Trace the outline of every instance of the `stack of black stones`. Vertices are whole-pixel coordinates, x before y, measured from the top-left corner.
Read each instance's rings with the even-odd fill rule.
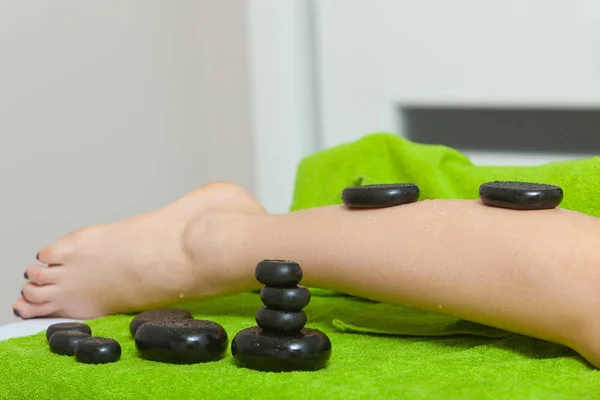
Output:
[[[308,317],[303,309],[310,303],[310,291],[299,284],[303,276],[302,270],[296,262],[280,260],[264,260],[256,266],[255,275],[257,280],[265,286],[261,291],[261,299],[264,305],[256,314],[256,321],[258,326],[245,329],[237,334],[232,341],[232,354],[240,365],[256,370],[273,372],[292,371],[312,371],[322,369],[327,363],[331,354],[331,342],[325,334],[315,329],[304,328]]]

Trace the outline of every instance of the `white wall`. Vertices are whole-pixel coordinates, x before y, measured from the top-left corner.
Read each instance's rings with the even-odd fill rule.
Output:
[[[72,0],[39,1],[7,0],[0,3],[0,227],[2,262],[0,269],[0,324],[13,319],[11,305],[23,282],[23,272],[40,247],[79,227],[112,221],[158,207],[197,186],[216,179],[232,180],[252,190],[252,160],[247,108],[243,0],[228,1]]]

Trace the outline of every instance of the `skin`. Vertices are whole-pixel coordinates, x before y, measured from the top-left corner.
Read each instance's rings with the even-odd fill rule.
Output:
[[[299,262],[304,271],[303,285],[330,289],[393,304],[410,306],[476,322],[562,344],[574,349],[596,367],[600,367],[600,347],[594,338],[600,330],[595,317],[600,297],[596,290],[600,277],[600,219],[568,210],[518,211],[489,207],[472,200],[430,200],[396,207],[374,210],[349,210],[341,206],[322,207],[279,215],[270,215],[243,189],[227,183],[216,183],[200,188],[162,209],[117,223],[89,228],[71,234],[40,251],[39,258],[44,265],[32,265],[26,271],[29,278],[13,308],[24,318],[47,316],[90,318],[116,313],[137,311],[174,304],[183,299],[199,299],[255,289],[259,287],[254,277],[254,266],[263,259],[289,259]]]

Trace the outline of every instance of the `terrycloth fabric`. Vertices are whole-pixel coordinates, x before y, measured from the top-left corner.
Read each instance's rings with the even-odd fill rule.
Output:
[[[131,316],[117,315],[89,322],[95,335],[116,338],[124,347],[121,362],[105,365],[85,365],[76,363],[73,358],[51,354],[44,334],[0,342],[0,399],[225,399],[478,399],[594,399],[600,392],[600,374],[572,351],[562,346],[435,314],[368,301],[323,290],[313,290],[313,298],[306,310],[309,318],[308,326],[320,329],[330,336],[333,346],[332,358],[327,368],[317,372],[289,373],[260,373],[235,366],[230,354],[220,362],[187,366],[162,364],[139,359],[128,331]],[[564,207],[600,216],[600,206],[597,201],[600,162],[598,158],[523,168],[475,167],[457,151],[440,146],[418,145],[389,134],[370,135],[357,142],[326,150],[304,160],[299,167],[292,210],[341,203],[340,194],[345,186],[360,184],[399,182],[415,182],[421,187],[422,199],[441,198],[477,198],[479,183],[494,180],[524,180],[561,185],[565,190]],[[213,320],[223,325],[231,338],[241,329],[255,325],[254,314],[261,304],[257,293],[244,294],[186,305],[196,318]]]
[[[183,366],[146,361],[137,357],[133,340],[129,335],[128,325],[132,317],[122,315],[107,317],[89,322],[95,335],[114,338],[122,344],[123,354],[120,362],[103,365],[86,365],[77,363],[72,357],[56,355],[50,352],[44,333],[0,343],[0,400],[68,399],[209,399],[213,400],[248,399],[449,399],[594,399],[600,391],[600,373],[593,369],[572,351],[565,347],[518,335],[496,338],[463,335],[438,337],[377,335],[339,332],[331,326],[332,319],[355,320],[361,313],[371,314],[368,309],[379,305],[344,296],[315,296],[306,310],[309,317],[308,327],[322,329],[330,338],[334,347],[328,368],[316,372],[270,373],[252,371],[236,366],[229,352],[223,360],[214,363]],[[230,297],[186,305],[196,318],[212,320],[221,323],[232,338],[238,331],[254,324],[254,313],[261,304],[258,294],[246,293]],[[385,309],[376,323],[381,326],[384,319],[402,319],[404,310]],[[423,326],[418,334],[427,334],[427,328]]]

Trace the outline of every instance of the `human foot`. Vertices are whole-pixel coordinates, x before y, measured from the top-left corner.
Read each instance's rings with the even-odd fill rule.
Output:
[[[91,227],[69,234],[56,243],[41,250],[37,257],[45,266],[36,264],[27,268],[21,297],[15,301],[13,308],[17,316],[24,318],[55,316],[84,319],[122,312],[132,312],[175,303],[184,299],[208,297],[246,289],[247,284],[231,257],[231,243],[236,244],[236,222],[248,215],[266,214],[264,210],[248,192],[232,184],[224,183],[213,183],[200,188],[161,209],[119,222]]]

